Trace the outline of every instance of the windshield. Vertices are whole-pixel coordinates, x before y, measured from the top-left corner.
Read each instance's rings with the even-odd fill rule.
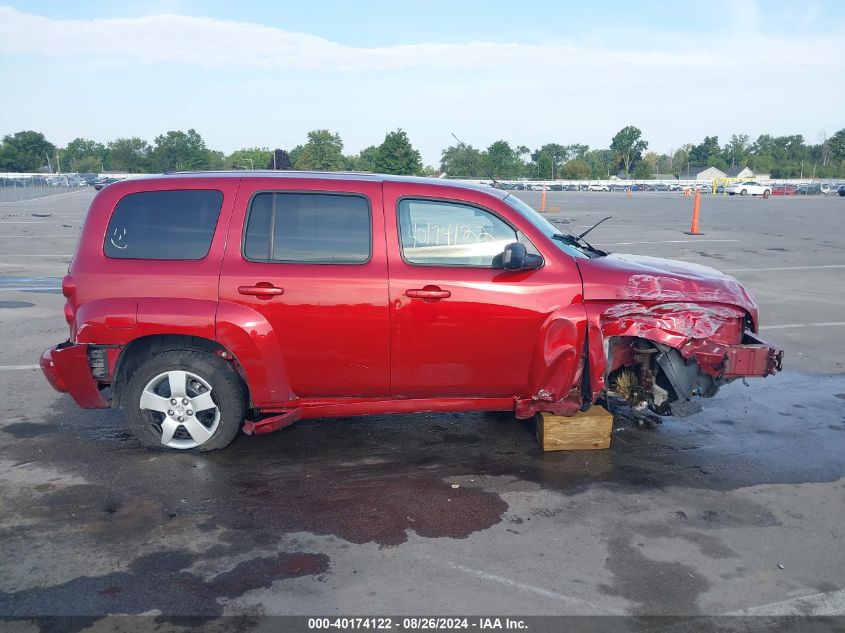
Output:
[[[529,205],[510,193],[508,196],[504,198],[504,202],[517,212],[549,238],[561,233],[561,231]],[[562,250],[573,257],[584,258],[590,258],[573,244],[552,239],[552,241]]]

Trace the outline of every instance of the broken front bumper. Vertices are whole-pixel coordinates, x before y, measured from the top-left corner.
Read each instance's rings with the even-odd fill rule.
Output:
[[[740,344],[729,346],[725,352],[722,378],[731,379],[744,377],[763,376],[772,375],[782,370],[783,351],[753,333],[746,331]]]
[[[92,375],[88,358],[88,346],[84,344],[77,345],[67,341],[45,351],[40,360],[40,366],[47,380],[54,389],[60,392],[69,394],[78,405],[84,408],[109,408],[109,403],[103,397],[100,391],[98,382]]]

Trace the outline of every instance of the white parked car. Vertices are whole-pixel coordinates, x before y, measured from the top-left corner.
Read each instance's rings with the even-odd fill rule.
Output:
[[[534,191],[548,191],[550,190],[550,186],[542,184],[532,184],[531,186],[530,184],[530,189]]]
[[[771,195],[771,186],[763,185],[753,181],[746,181],[728,185],[725,190],[728,194],[733,195],[738,194],[743,196],[748,195]]]
[[[610,190],[608,185],[595,183],[596,184],[590,184],[588,188],[589,191],[608,191]]]

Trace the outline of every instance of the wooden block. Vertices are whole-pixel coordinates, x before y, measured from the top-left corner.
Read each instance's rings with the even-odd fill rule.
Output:
[[[610,445],[613,417],[610,413],[600,406],[594,406],[585,412],[578,412],[574,417],[560,416],[547,413],[539,413],[536,417],[537,440],[543,451],[581,450],[607,449]]]

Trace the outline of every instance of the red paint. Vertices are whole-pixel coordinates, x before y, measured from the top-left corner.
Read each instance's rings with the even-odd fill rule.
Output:
[[[183,334],[215,341],[241,372],[249,388],[252,409],[274,416],[246,424],[249,432],[268,432],[302,418],[430,411],[513,410],[522,418],[542,410],[569,415],[597,400],[606,387],[605,378],[625,357],[614,353],[614,367],[606,367],[606,346],[611,337],[638,337],[675,347],[715,377],[761,376],[779,370],[778,350],[767,343],[747,338],[746,317],[755,330],[758,310],[752,296],[738,281],[710,268],[666,260],[616,254],[594,259],[574,258],[503,200],[508,192],[441,181],[367,175],[237,172],[226,174],[190,174],[122,181],[101,190],[91,205],[69,273],[62,284],[72,345],[47,351],[41,365],[53,388],[69,392],[82,407],[108,406],[98,390],[108,382],[93,379],[87,361],[87,344],[109,345],[109,377],[122,348],[137,338],[161,334]],[[367,263],[347,265],[246,262],[241,253],[243,225],[250,199],[257,191],[344,192],[366,197],[372,216],[372,253]],[[521,231],[544,256],[540,269],[512,272],[490,268],[410,265],[400,255],[396,210],[399,199],[407,196],[448,200],[483,207]],[[103,253],[104,234],[116,202],[132,192],[211,188],[223,193],[223,205],[207,257],[197,261],[109,260]]]

